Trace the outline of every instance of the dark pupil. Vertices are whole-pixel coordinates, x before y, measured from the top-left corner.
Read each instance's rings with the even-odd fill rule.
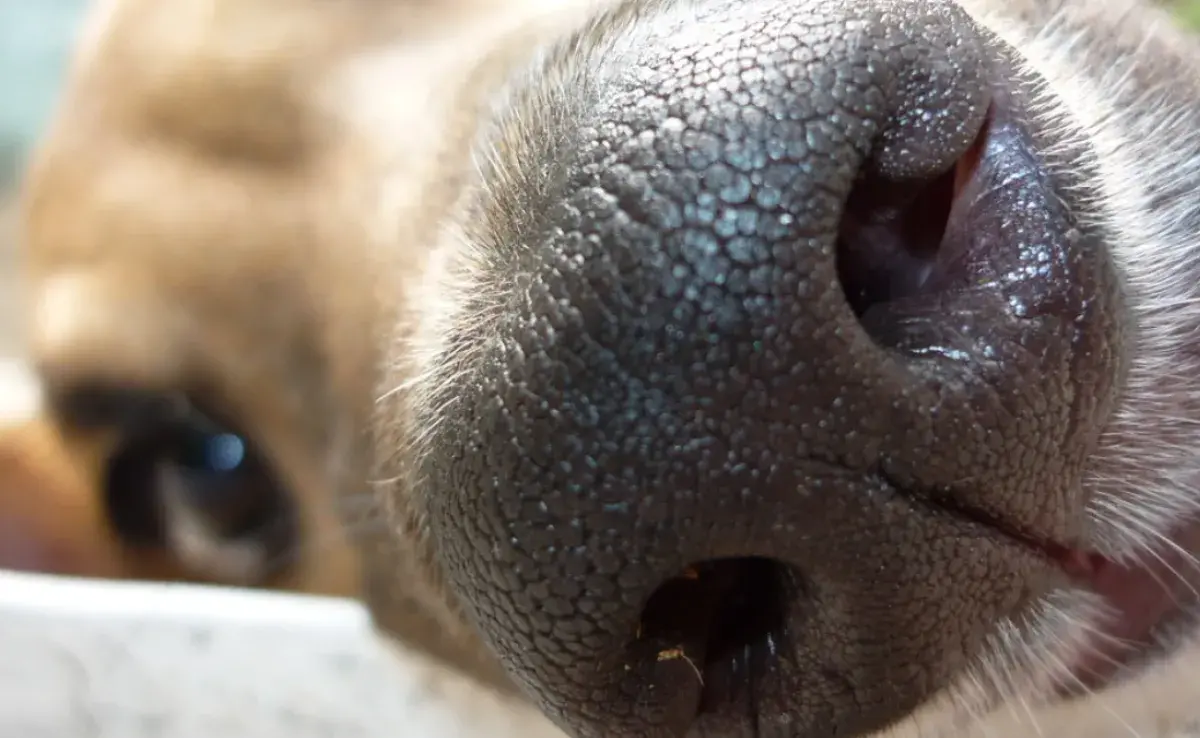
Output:
[[[248,533],[263,525],[277,511],[269,509],[278,502],[269,477],[256,461],[251,448],[244,438],[221,427],[200,413],[188,408],[187,412],[162,413],[148,417],[131,429],[123,447],[110,463],[108,478],[109,502],[114,524],[130,542],[161,543],[163,521],[161,515],[159,482],[162,475],[170,476],[184,493],[185,502],[225,536],[234,537]]]

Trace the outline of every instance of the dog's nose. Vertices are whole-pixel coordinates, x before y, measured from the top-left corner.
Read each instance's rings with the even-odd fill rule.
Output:
[[[997,43],[986,41],[956,4],[942,0],[841,2],[758,0],[680,5],[589,29],[567,67],[515,95],[471,225],[473,263],[423,403],[420,481],[447,579],[516,681],[576,735],[856,735],[883,727],[915,709],[982,653],[997,623],[1018,614],[1055,576],[1027,539],[1067,537],[1078,463],[1089,442],[1079,418],[1103,410],[1112,394],[1112,267],[1094,240],[1057,203],[1020,112],[1024,93]]]

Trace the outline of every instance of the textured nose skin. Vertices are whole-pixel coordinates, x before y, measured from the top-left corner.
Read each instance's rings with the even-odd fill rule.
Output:
[[[857,314],[839,277],[838,243],[853,191],[864,181],[895,191],[918,186],[952,169],[981,131],[990,100],[994,58],[969,19],[952,2],[760,2],[670,6],[590,32],[564,87],[539,87],[543,129],[514,113],[510,166],[480,209],[493,220],[485,236],[487,283],[465,301],[466,320],[450,337],[419,476],[444,571],[483,635],[519,683],[558,721],[577,735],[850,735],[884,727],[949,682],[1001,616],[1018,612],[1051,577],[1036,558],[951,510],[972,509],[998,520],[1018,519],[1075,492],[1070,475],[1086,444],[1057,431],[1102,408],[1111,391],[1110,363],[1090,374],[1088,406],[1072,388],[1075,351],[1098,355],[1113,329],[1101,299],[1112,280],[1108,261],[1070,256],[1095,245],[1061,209],[1016,192],[1028,215],[1020,227],[1054,258],[1035,284],[1017,266],[1032,244],[992,229],[994,258],[945,272],[940,296],[909,312]],[[653,616],[652,598],[671,579],[714,581],[701,592],[667,597],[690,612]],[[1018,275],[987,295],[971,289],[986,269]],[[704,563],[734,558],[777,563],[722,571]],[[768,608],[779,612],[741,637],[735,631]],[[1069,535],[1058,518],[1031,514],[1049,533]],[[1010,197],[985,185],[978,197]]]

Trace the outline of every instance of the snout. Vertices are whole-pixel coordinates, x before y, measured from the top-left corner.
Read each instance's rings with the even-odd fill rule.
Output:
[[[456,326],[445,337],[429,398],[419,479],[446,576],[489,645],[525,690],[575,736],[855,736],[891,725],[964,677],[1004,632],[1033,629],[1049,593],[1065,581],[1056,554],[1078,543],[1085,523],[1081,469],[1110,410],[1122,370],[1119,286],[1099,228],[1085,217],[1088,152],[1037,124],[1029,101],[1044,93],[1040,80],[1016,71],[1009,51],[948,0],[855,2],[755,0],[614,14],[570,43],[583,50],[566,73],[534,75],[497,128],[503,157],[476,206],[471,288],[462,291]]]

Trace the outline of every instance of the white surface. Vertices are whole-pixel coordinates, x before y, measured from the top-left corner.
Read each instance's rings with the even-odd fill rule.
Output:
[[[37,412],[40,402],[40,388],[36,378],[24,361],[10,358],[0,358],[0,423],[17,422],[31,418]]]
[[[547,722],[387,645],[373,633],[366,612],[353,602],[272,593],[189,586],[73,580],[0,572],[0,738],[386,738],[414,736],[548,738],[559,735]]]

